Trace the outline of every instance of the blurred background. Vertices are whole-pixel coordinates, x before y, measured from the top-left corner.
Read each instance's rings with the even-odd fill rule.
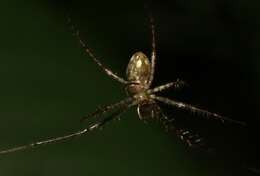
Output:
[[[151,176],[166,175],[190,176],[201,175],[255,175],[245,168],[259,168],[259,103],[260,53],[259,12],[260,2],[252,0],[239,0],[235,2],[224,0],[207,1],[203,0],[191,1],[176,0],[169,2],[146,2],[155,19],[158,62],[156,66],[154,86],[181,78],[189,85],[180,91],[169,90],[162,95],[195,105],[247,123],[247,127],[211,120],[206,120],[190,113],[177,110],[167,106],[162,106],[165,112],[188,128],[199,133],[216,152],[212,153],[188,148],[174,135],[165,133],[163,128],[155,124],[146,124],[139,120],[135,109],[133,108],[123,115],[120,121],[113,121],[102,130],[98,130],[71,141],[42,147],[31,150],[0,156],[0,175],[7,176],[27,175],[51,176],[88,175],[96,176],[105,175],[147,175]],[[102,62],[124,77],[127,64],[132,54],[137,51],[142,51],[149,56],[151,51],[151,39],[147,15],[143,6],[144,2],[135,0],[127,1],[112,0],[107,2],[99,1],[61,1],[35,1],[1,0],[0,5],[0,39],[0,150],[52,137],[60,136],[83,128],[87,125],[79,122],[81,117],[93,111],[99,106],[117,102],[126,96],[123,86],[107,77],[83,51],[67,23],[68,15],[81,32],[82,37]]]

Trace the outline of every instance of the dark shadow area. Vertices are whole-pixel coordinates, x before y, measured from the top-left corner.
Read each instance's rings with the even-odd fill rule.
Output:
[[[161,105],[162,109],[170,116],[176,119],[181,125],[201,135],[215,151],[211,153],[186,147],[173,135],[166,136],[160,131],[151,132],[142,122],[129,120],[138,118],[136,112],[127,114],[129,118],[115,125],[111,125],[107,130],[94,132],[92,136],[61,146],[47,148],[39,151],[40,158],[35,152],[20,154],[21,162],[25,157],[28,165],[19,166],[19,155],[15,155],[7,162],[0,158],[1,162],[6,164],[0,168],[9,173],[17,173],[22,170],[29,175],[34,175],[39,172],[51,173],[55,175],[60,175],[60,168],[64,168],[63,173],[69,175],[87,173],[94,176],[97,172],[120,174],[131,175],[149,173],[156,175],[184,175],[196,171],[195,175],[206,175],[210,173],[217,175],[252,175],[246,168],[260,168],[258,135],[260,132],[259,125],[260,51],[259,21],[260,17],[260,2],[254,0],[233,2],[229,0],[197,1],[185,1],[177,0],[169,2],[156,1],[146,2],[155,19],[157,48],[158,56],[153,87],[179,79],[183,80],[189,85],[181,90],[168,90],[160,95],[188,103],[233,119],[248,123],[246,127],[230,123],[225,123],[215,120],[208,120],[198,115]],[[112,103],[124,92],[123,86],[117,86],[118,90],[114,90],[116,84],[97,71],[99,68],[93,64],[80,48],[67,23],[68,15],[79,30],[82,38],[104,64],[120,75],[124,76],[127,64],[132,54],[137,51],[142,51],[149,56],[151,51],[151,35],[143,1],[124,1],[114,0],[110,1],[56,0],[54,1],[32,1],[30,6],[13,5],[7,12],[9,16],[4,21],[1,31],[3,42],[2,52],[6,59],[2,68],[1,80],[3,84],[1,88],[2,122],[2,145],[16,145],[42,136],[51,135],[55,132],[59,135],[74,128],[82,115],[90,113],[98,104],[102,105]],[[3,133],[11,127],[15,129],[7,135]],[[74,167],[74,171],[66,173],[66,170]],[[36,164],[32,170],[30,163]],[[15,119],[21,115],[21,119]],[[81,124],[76,127],[85,126]]]

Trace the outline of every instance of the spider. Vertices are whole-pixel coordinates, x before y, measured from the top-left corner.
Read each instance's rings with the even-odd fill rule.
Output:
[[[81,38],[78,30],[72,25],[72,29],[81,46],[93,61],[104,71],[107,76],[124,85],[128,97],[114,104],[107,105],[99,108],[95,111],[87,116],[82,118],[83,121],[89,117],[95,117],[103,115],[106,113],[111,112],[110,116],[100,119],[95,122],[90,124],[85,128],[79,131],[66,135],[36,142],[26,145],[16,147],[0,151],[0,154],[10,153],[36,147],[39,146],[63,141],[86,134],[91,131],[100,128],[112,120],[117,118],[130,107],[137,106],[137,112],[140,119],[144,121],[151,119],[156,119],[162,121],[164,126],[168,129],[170,128],[174,130],[176,134],[179,138],[190,146],[195,146],[200,144],[202,140],[197,135],[193,135],[190,131],[172,126],[172,120],[162,113],[162,111],[158,104],[158,102],[164,103],[178,109],[182,109],[202,115],[205,117],[221,120],[222,122],[227,121],[243,125],[245,125],[245,123],[228,118],[196,107],[192,105],[181,102],[164,97],[158,96],[155,93],[163,91],[170,88],[177,89],[186,84],[183,81],[179,80],[172,82],[153,88],[151,87],[154,77],[157,54],[156,52],[155,31],[154,18],[149,14],[149,19],[151,34],[151,54],[150,59],[141,51],[134,53],[130,59],[126,71],[126,79],[123,78],[114,73],[111,69],[103,65]]]

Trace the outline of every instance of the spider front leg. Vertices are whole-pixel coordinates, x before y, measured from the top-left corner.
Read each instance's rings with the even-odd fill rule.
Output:
[[[76,28],[72,23],[71,25],[71,20],[69,17],[68,21],[71,26],[71,28],[73,32],[77,38],[80,44],[85,51],[98,66],[110,77],[123,84],[127,84],[129,82],[120,77],[116,74],[110,69],[104,66],[99,60],[93,53],[83,40],[81,39],[79,30],[77,29]]]
[[[215,119],[221,120],[222,122],[227,121],[234,123],[236,123],[242,125],[246,125],[246,123],[244,122],[238,121],[225,117],[222,116],[215,113],[212,113],[206,110],[201,109],[193,106],[191,105],[176,101],[168,99],[168,98],[158,96],[154,95],[150,95],[152,99],[159,101],[164,103],[175,107],[178,108],[190,111],[191,112],[197,113],[203,115],[205,115],[207,117],[213,117]]]

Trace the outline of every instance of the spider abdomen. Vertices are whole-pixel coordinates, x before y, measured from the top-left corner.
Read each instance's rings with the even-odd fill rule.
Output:
[[[148,87],[148,82],[151,75],[151,66],[150,62],[148,58],[144,53],[140,52],[135,52],[137,53],[134,53],[129,62],[127,68],[126,73],[127,79],[130,83],[127,87],[127,89],[126,89],[129,94],[134,94],[139,93],[147,89]]]
[[[135,52],[137,53],[134,53],[129,62],[127,67],[126,74],[128,81],[138,83],[142,85],[147,85],[148,82],[151,74],[151,66],[150,62],[148,58],[144,53],[140,52]]]

